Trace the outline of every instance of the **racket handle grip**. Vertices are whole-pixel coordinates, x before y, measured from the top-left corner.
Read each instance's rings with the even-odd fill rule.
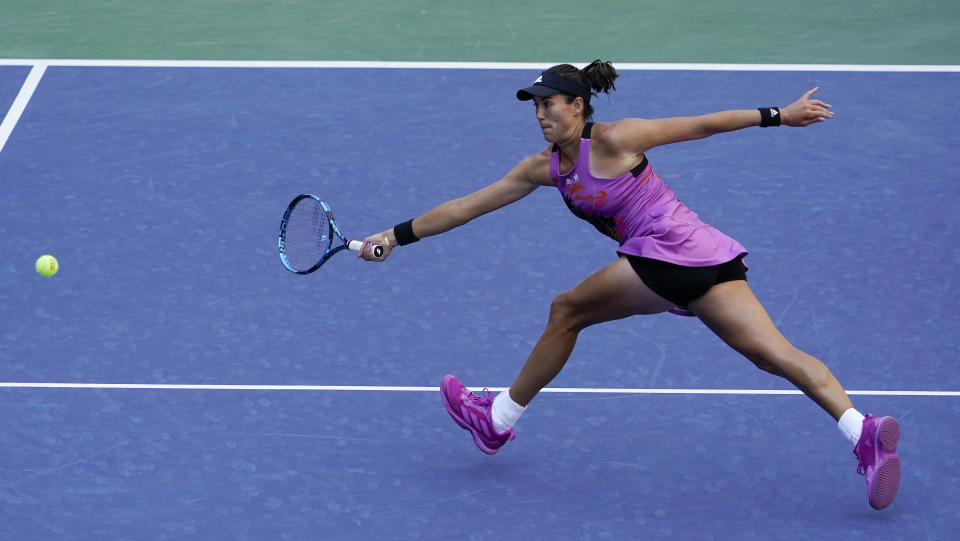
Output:
[[[348,242],[347,246],[350,251],[358,252],[362,251],[364,243],[361,241],[352,240]],[[373,253],[375,257],[380,258],[383,254],[383,247],[378,245],[373,245]]]

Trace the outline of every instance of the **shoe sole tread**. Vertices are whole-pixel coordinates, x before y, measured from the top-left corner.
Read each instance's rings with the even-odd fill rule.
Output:
[[[879,510],[885,508],[891,504],[897,493],[899,486],[901,474],[901,468],[900,459],[896,451],[900,436],[900,427],[898,421],[891,417],[881,418],[877,431],[877,439],[880,452],[880,464],[873,478],[869,496],[869,502],[872,507]]]

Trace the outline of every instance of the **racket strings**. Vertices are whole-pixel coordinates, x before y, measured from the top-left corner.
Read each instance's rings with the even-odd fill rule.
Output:
[[[290,214],[286,227],[285,247],[284,252],[288,262],[295,270],[305,270],[309,269],[319,262],[325,255],[330,244],[330,224],[326,213],[318,202],[311,198],[305,198],[296,204]]]

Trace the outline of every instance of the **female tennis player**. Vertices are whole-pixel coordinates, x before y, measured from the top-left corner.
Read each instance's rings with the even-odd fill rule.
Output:
[[[677,199],[653,169],[644,154],[651,148],[756,126],[807,126],[831,118],[830,105],[812,97],[816,87],[787,107],[724,111],[700,116],[654,119],[628,118],[608,123],[592,123],[591,97],[612,91],[618,74],[610,63],[597,60],[581,70],[565,63],[543,71],[531,86],[518,90],[517,99],[534,101],[537,120],[549,146],[519,162],[505,177],[469,195],[439,205],[423,215],[366,238],[361,257],[373,261],[385,261],[393,248],[447,231],[518,200],[544,185],[559,189],[570,211],[619,243],[618,258],[552,301],[546,328],[510,389],[494,397],[474,395],[453,376],[444,377],[441,386],[442,401],[455,422],[472,433],[475,443],[484,453],[493,454],[515,436],[512,428],[536,394],[558,374],[572,352],[580,330],[592,325],[631,316],[682,310],[699,318],[708,328],[761,369],[788,380],[835,418],[842,434],[853,444],[860,474],[865,475],[869,504],[878,510],[887,507],[895,497],[900,477],[900,462],[896,450],[900,429],[895,418],[866,416],[857,411],[841,385],[823,362],[793,346],[778,330],[748,286],[743,258],[748,253],[740,243],[705,223]],[[378,259],[369,248],[382,244],[385,250]]]

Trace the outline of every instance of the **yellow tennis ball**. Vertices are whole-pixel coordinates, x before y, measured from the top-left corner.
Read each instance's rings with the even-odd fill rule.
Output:
[[[37,273],[45,277],[52,277],[58,270],[59,266],[57,260],[51,255],[44,255],[37,259],[35,266]]]

